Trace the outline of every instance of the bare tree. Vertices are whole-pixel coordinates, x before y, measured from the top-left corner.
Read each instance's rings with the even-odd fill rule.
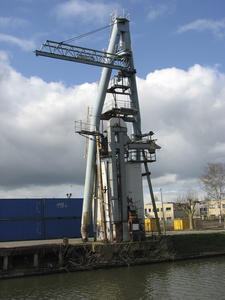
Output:
[[[198,178],[198,180],[202,188],[207,194],[208,199],[217,201],[218,208],[220,209],[220,224],[221,222],[221,200],[225,190],[225,164],[223,163],[208,163],[206,167],[205,166],[205,171],[203,175]]]
[[[225,164],[223,163],[207,163],[209,164],[205,167],[205,171],[203,175],[198,178],[198,180],[204,191],[206,192],[209,199],[218,201],[221,200],[222,194],[224,193],[225,187]]]
[[[154,195],[155,199],[155,202],[159,202],[160,201],[157,195]]]
[[[192,231],[193,227],[193,219],[195,212],[195,207],[198,202],[199,202],[197,194],[193,191],[189,191],[188,193],[182,196],[180,194],[177,198],[178,204],[178,206],[181,206],[187,215],[189,219],[189,227]]]

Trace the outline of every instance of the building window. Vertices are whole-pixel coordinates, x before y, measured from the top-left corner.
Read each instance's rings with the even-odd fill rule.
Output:
[[[222,208],[225,208],[225,204],[222,204]]]
[[[210,205],[210,209],[215,209],[215,205]]]
[[[149,207],[148,212],[151,212],[151,209]]]
[[[159,208],[157,208],[157,212],[159,212]]]
[[[200,215],[207,215],[207,208],[200,208]]]
[[[163,208],[161,208],[161,213],[163,210]]]
[[[147,213],[147,209],[145,209],[145,213]]]
[[[171,207],[166,207],[166,211],[171,211]]]
[[[172,218],[171,217],[167,217],[167,220],[171,220]]]
[[[210,216],[211,218],[215,218],[215,214],[211,214]]]
[[[200,208],[200,212],[208,211],[207,210],[207,208]]]

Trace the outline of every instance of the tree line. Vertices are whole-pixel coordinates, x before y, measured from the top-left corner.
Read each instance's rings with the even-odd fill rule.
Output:
[[[211,200],[215,200],[217,204],[220,208],[221,213],[221,201],[225,194],[225,164],[220,162],[218,163],[208,163],[206,167],[202,176],[198,177],[198,181],[203,191],[205,190],[206,194],[205,201]],[[195,212],[196,204],[200,202],[197,193],[194,191],[189,191],[188,193],[182,196],[177,196],[177,202],[179,206],[181,206],[188,216],[189,220],[189,228],[193,230],[193,219]],[[221,221],[221,214],[220,216],[220,223]]]

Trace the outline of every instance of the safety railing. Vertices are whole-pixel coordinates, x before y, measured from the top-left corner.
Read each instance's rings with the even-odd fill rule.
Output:
[[[112,99],[114,100],[110,100],[105,103],[103,108],[102,113],[103,114],[109,111],[114,110],[121,110],[121,111],[125,109],[129,111],[130,110],[130,114],[132,114],[131,112],[137,112],[138,110],[138,108],[137,103],[133,102],[132,102],[129,100],[118,100]]]

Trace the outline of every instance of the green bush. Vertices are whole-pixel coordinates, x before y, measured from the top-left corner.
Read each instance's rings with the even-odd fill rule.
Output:
[[[220,232],[222,233],[196,234],[192,234],[174,235],[170,236],[174,249],[177,253],[178,255],[189,254],[196,254],[204,252],[215,251],[220,251],[224,250],[225,252],[225,232]]]

